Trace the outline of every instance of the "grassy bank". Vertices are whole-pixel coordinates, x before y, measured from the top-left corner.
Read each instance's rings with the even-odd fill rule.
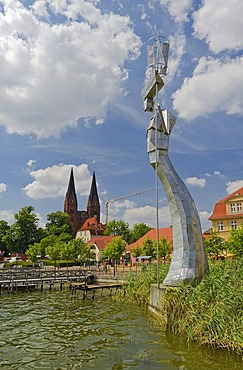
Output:
[[[177,288],[166,288],[163,303],[163,314],[166,313],[168,320],[168,328],[174,332],[184,336],[189,340],[195,340],[201,344],[207,344],[219,348],[225,348],[243,355],[243,259],[229,261],[222,261],[210,264],[210,272],[197,287],[193,288],[191,286],[182,284]],[[138,273],[137,277],[128,277],[128,284],[125,299],[148,304],[149,298],[150,284],[156,282],[157,274],[156,266],[151,266]],[[161,282],[166,275],[166,266],[161,266]]]

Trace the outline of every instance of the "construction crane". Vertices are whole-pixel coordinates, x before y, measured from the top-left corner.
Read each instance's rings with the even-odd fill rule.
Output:
[[[132,196],[140,195],[145,192],[155,190],[151,188],[152,189],[147,189],[133,193],[128,195],[122,196],[108,200],[106,202],[106,215],[105,222],[107,225],[108,221],[108,211],[109,203],[120,200],[125,199]]]

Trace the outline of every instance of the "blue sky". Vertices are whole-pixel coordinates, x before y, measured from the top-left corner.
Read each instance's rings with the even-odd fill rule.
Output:
[[[0,218],[12,223],[17,212],[24,206],[32,205],[40,220],[40,226],[45,225],[47,213],[62,210],[71,168],[73,166],[80,211],[86,208],[92,173],[95,169],[101,205],[102,219],[104,223],[105,201],[155,187],[155,173],[150,165],[146,149],[146,132],[151,114],[144,112],[141,91],[143,87],[147,61],[146,48],[149,38],[160,34],[170,40],[169,71],[159,97],[160,106],[169,110],[178,118],[170,138],[170,158],[175,168],[188,187],[196,203],[204,230],[211,226],[208,218],[212,212],[215,202],[243,186],[243,156],[242,152],[243,130],[242,120],[243,112],[243,49],[242,26],[243,2],[239,0],[204,0],[200,1],[182,0],[109,0],[2,0],[0,7]],[[142,222],[155,227],[155,191],[151,190],[109,204],[109,219],[125,220],[131,227],[136,223]],[[159,227],[170,227],[170,218],[167,200],[161,185],[159,191]]]

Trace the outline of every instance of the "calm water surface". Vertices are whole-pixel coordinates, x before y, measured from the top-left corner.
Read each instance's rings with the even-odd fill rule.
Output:
[[[62,291],[24,293],[0,296],[0,315],[1,319],[0,328],[0,369],[54,369],[82,369],[121,370],[125,369],[178,370],[243,370],[243,365],[238,358],[222,351],[214,351],[193,345],[189,346],[173,336],[168,336],[165,332],[148,313],[141,308],[132,305],[115,303],[106,298],[82,301],[82,295],[77,293],[74,298],[67,289]]]

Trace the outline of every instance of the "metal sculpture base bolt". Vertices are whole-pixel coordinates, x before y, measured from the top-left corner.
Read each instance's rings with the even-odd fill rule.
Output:
[[[175,123],[175,118],[171,116],[167,110],[162,110],[158,104],[154,103],[153,105],[155,113],[151,119],[147,134],[147,148],[149,155],[151,165],[156,169],[168,199],[171,216],[171,220],[173,231],[173,249],[172,258],[168,274],[162,285],[174,286],[178,286],[180,282],[198,283],[203,277],[207,271],[208,267],[204,246],[199,216],[194,202],[185,184],[175,170],[168,156],[168,151],[170,134]]]

